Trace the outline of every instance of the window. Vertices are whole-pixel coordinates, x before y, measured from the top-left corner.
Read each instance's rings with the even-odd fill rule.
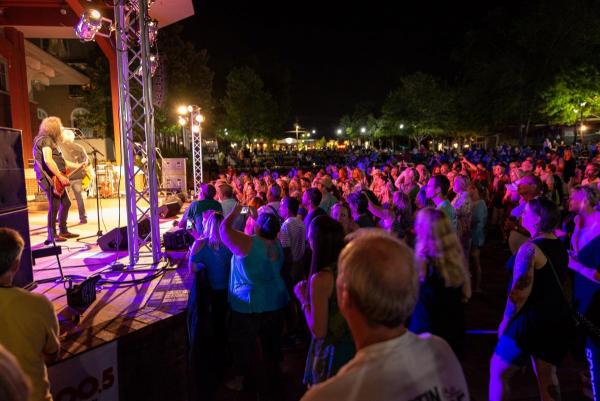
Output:
[[[7,92],[9,91],[8,82],[8,64],[6,60],[4,58],[0,57],[0,92]]]

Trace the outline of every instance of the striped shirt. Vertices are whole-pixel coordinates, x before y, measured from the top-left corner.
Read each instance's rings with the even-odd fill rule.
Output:
[[[298,217],[288,217],[282,225],[279,235],[280,242],[283,248],[290,248],[293,261],[294,262],[300,261],[304,255],[306,243],[305,239],[306,237],[306,229],[304,223]]]

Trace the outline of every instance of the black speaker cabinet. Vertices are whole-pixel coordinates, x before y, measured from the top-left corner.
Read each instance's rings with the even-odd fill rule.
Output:
[[[116,228],[110,231],[98,238],[98,244],[102,251],[107,251],[128,250],[127,227],[119,227],[121,228]],[[138,236],[142,238],[146,237],[151,231],[149,218],[145,218],[138,223]]]
[[[31,249],[29,229],[28,214],[27,208],[22,208],[22,209],[5,212],[0,212],[0,227],[12,228],[20,233],[24,240],[25,244],[21,260],[21,265],[14,279],[14,285],[18,287],[26,287],[33,283],[33,278]]]
[[[0,127],[0,212],[22,209],[27,207],[26,188],[24,170],[24,164],[22,152],[21,131],[9,128]]]
[[[181,209],[182,208],[182,204],[177,198],[177,201],[170,202],[166,203],[159,207],[159,216],[162,218],[169,218],[177,215]]]

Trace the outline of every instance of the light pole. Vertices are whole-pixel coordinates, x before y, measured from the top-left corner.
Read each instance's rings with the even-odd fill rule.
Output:
[[[180,116],[180,124],[182,121],[187,124],[186,116],[189,120],[192,143],[192,154],[194,185],[195,196],[200,193],[200,187],[203,181],[203,165],[202,142],[202,134],[201,125],[204,120],[204,116],[200,112],[201,108],[196,105],[183,105],[178,107],[178,113]]]

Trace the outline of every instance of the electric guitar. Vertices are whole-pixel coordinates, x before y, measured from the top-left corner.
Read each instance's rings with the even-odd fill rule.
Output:
[[[70,184],[64,185],[62,184],[57,176],[53,176],[51,184],[53,188],[53,192],[55,196],[60,197],[63,195],[67,186],[70,186]],[[85,168],[87,164],[85,162],[71,172],[69,169],[64,169],[63,174],[68,178],[69,178],[80,171]]]

